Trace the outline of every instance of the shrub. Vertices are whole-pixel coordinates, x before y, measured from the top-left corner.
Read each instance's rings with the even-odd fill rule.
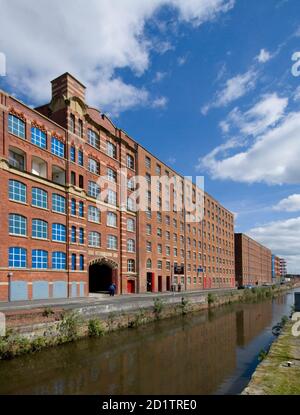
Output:
[[[90,337],[99,337],[104,335],[105,333],[105,328],[103,322],[97,319],[90,319],[88,323],[88,333]]]
[[[51,307],[46,307],[43,312],[42,315],[43,317],[47,317],[47,318],[52,315],[54,314],[54,312]]]
[[[77,312],[70,312],[72,313],[67,313],[63,315],[62,319],[58,326],[58,330],[61,343],[62,342],[69,342],[76,340],[78,337],[79,328],[81,320]]]
[[[208,305],[212,305],[215,301],[215,298],[213,294],[212,293],[208,293],[207,299]]]
[[[182,315],[186,315],[191,309],[191,302],[187,299],[183,297],[182,296],[181,303],[179,306],[182,314]]]
[[[156,318],[159,319],[163,310],[164,306],[163,300],[159,298],[155,298],[154,301],[154,313]]]

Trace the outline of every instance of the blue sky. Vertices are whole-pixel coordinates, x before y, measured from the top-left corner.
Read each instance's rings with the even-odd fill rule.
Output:
[[[274,253],[287,257],[291,273],[300,271],[300,78],[292,75],[292,55],[300,50],[300,0],[151,0],[142,2],[135,0],[91,0],[89,10],[85,9],[83,0],[52,2],[34,0],[9,2],[0,0],[0,50],[7,56],[7,76],[0,78],[0,87],[14,93],[29,104],[36,105],[46,102],[50,94],[49,81],[65,71],[71,72],[87,85],[89,102],[111,115],[116,124],[173,168],[185,175],[205,175],[205,189],[236,214],[236,230],[248,233],[273,249]]]

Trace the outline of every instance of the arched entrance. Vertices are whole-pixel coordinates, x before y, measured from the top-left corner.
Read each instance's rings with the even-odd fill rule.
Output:
[[[89,265],[89,293],[99,293],[108,292],[109,286],[113,283],[117,284],[116,277],[116,271],[118,267],[117,263],[113,261],[106,258],[100,258],[92,261]]]

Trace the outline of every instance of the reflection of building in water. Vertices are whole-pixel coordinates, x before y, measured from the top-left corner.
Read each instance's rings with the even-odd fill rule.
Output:
[[[235,313],[227,313],[207,321],[206,315],[200,314],[184,319],[168,320],[132,331],[124,331],[96,340],[86,340],[70,345],[50,350],[36,355],[25,365],[20,365],[20,361],[5,362],[3,381],[0,380],[0,393],[67,394],[212,394],[227,375],[231,375],[235,368],[236,330]],[[35,377],[29,376],[29,372],[35,373]],[[45,358],[48,364],[45,368]]]
[[[264,328],[270,324],[272,320],[272,302],[265,302],[261,303],[244,305],[242,310],[237,311],[236,316],[236,320],[237,346],[245,346],[249,343],[258,335],[262,332]]]

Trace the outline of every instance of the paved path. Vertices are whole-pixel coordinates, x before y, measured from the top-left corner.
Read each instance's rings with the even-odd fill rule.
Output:
[[[140,302],[144,299],[146,302],[150,298],[166,298],[174,296],[179,297],[192,297],[196,295],[202,295],[210,293],[215,293],[237,291],[234,289],[217,289],[212,290],[206,290],[170,293],[156,293],[134,294],[118,296],[113,297],[102,295],[98,297],[93,296],[73,299],[58,299],[38,300],[11,302],[0,302],[0,312],[10,312],[33,309],[51,307],[70,309],[86,306],[94,306],[98,304],[108,305],[111,304],[120,304],[120,305],[128,303]]]

